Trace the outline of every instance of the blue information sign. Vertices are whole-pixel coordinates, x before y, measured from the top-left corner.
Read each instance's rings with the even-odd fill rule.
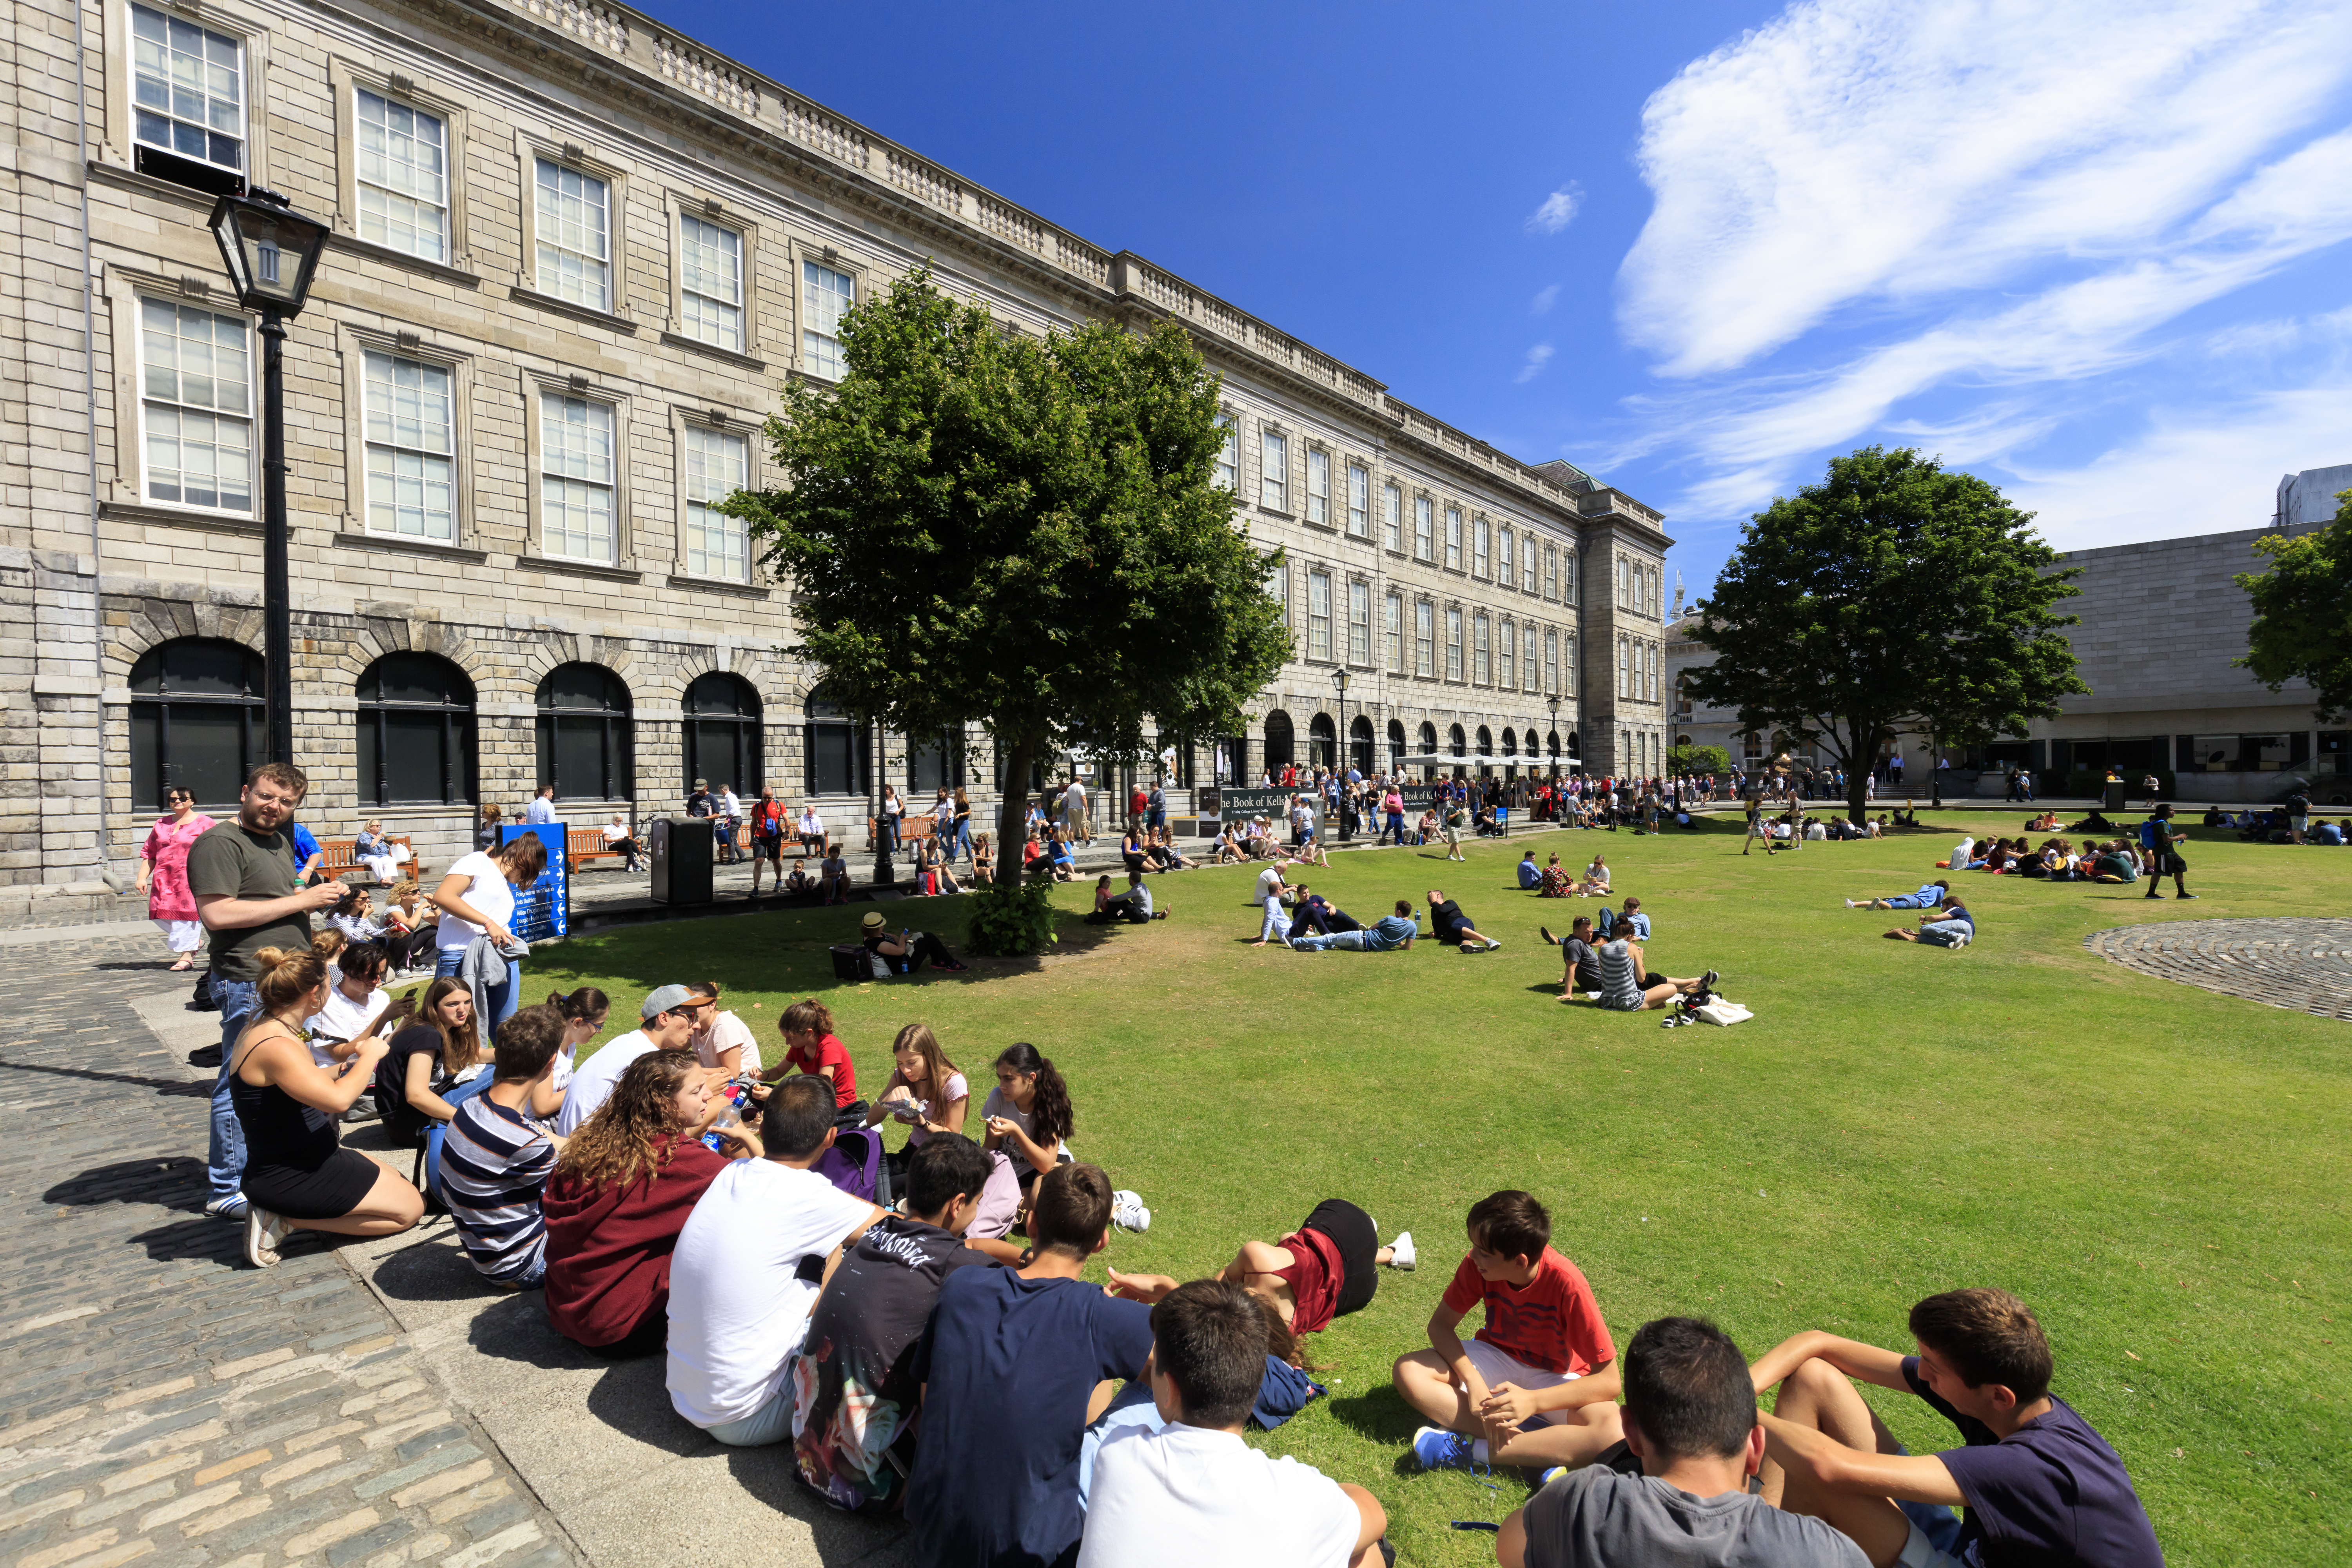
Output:
[[[568,934],[569,898],[565,827],[561,822],[545,824],[508,824],[501,827],[501,844],[527,835],[541,837],[547,850],[547,865],[540,877],[530,888],[519,889],[509,930],[521,941],[531,942]]]

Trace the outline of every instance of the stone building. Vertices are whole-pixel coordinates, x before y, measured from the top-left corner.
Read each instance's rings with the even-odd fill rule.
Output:
[[[1579,754],[1594,772],[1656,767],[1663,745],[1660,515],[1563,462],[1527,465],[1388,395],[1383,384],[1129,252],[1108,252],[626,7],[593,0],[429,0],[326,7],[288,0],[13,0],[4,240],[15,263],[0,324],[5,538],[0,541],[1,898],[62,910],[129,875],[167,776],[219,807],[262,744],[257,339],[227,289],[206,216],[219,191],[267,187],[333,225],[334,237],[287,347],[298,759],[314,780],[304,818],[324,837],[379,816],[437,867],[463,847],[478,804],[518,805],[551,778],[574,826],[676,810],[695,775],[819,803],[838,831],[863,816],[877,771],[924,797],[941,781],[991,797],[999,783],[983,736],[872,737],[791,657],[792,606],[710,501],[771,479],[759,431],[786,378],[833,379],[841,311],[919,264],[1019,331],[1095,320],[1185,323],[1223,377],[1232,433],[1221,468],[1254,536],[1286,546],[1289,564],[1267,587],[1287,605],[1297,653],[1237,735],[1176,758],[1179,786],[1345,752],[1360,762],[1434,750],[1500,770]]]

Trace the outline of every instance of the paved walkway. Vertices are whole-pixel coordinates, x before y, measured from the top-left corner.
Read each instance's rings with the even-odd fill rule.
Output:
[[[2352,921],[2310,918],[2262,918],[2159,922],[2098,931],[2084,939],[2089,950],[2128,968],[2211,991],[2326,1017],[2352,1020]]]
[[[530,1568],[583,1561],[572,1539],[398,1322],[337,1252],[299,1243],[278,1268],[257,1272],[240,1261],[240,1230],[201,1215],[210,1072],[186,1064],[189,1045],[217,1042],[216,1015],[185,1013],[188,977],[164,974],[161,943],[152,934],[11,946],[0,975],[0,1247],[10,1265],[0,1278],[0,1560],[23,1568],[108,1568],[114,1563],[327,1564],[333,1568],[432,1562],[457,1568]]]

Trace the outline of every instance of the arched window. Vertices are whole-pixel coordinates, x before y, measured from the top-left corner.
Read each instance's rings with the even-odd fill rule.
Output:
[[[1391,770],[1401,770],[1402,758],[1406,751],[1406,734],[1401,721],[1391,720],[1386,723]]]
[[[558,666],[539,683],[536,700],[537,780],[541,785],[552,784],[560,799],[619,800],[635,796],[632,701],[627,687],[616,674],[597,665],[575,662]]]
[[[1358,772],[1369,773],[1375,770],[1374,733],[1370,721],[1366,716],[1359,715],[1351,721],[1349,731],[1350,766]],[[1402,734],[1400,730],[1397,738],[1401,743]]]
[[[1266,715],[1264,721],[1265,764],[1270,773],[1294,763],[1294,727],[1288,714],[1276,710]]]
[[[1337,771],[1337,731],[1333,719],[1328,714],[1317,713],[1309,721],[1309,758],[1311,765]]]
[[[1228,735],[1217,737],[1213,743],[1213,756],[1215,783],[1222,786],[1242,786],[1250,779],[1246,767],[1247,742],[1244,736]]]
[[[1421,754],[1433,755],[1437,752],[1437,734],[1433,723],[1424,721],[1419,728],[1418,739]]]
[[[130,736],[133,797],[137,806],[161,810],[166,787],[186,787],[203,808],[235,808],[249,769],[260,762],[266,742],[266,672],[262,658],[242,645],[223,640],[184,637],[150,648],[132,667]]]
[[[357,792],[361,805],[376,806],[418,804],[455,805],[477,801],[477,741],[474,687],[456,664],[432,654],[406,652],[384,655],[367,668],[357,682]]]
[[[952,790],[966,785],[963,736],[951,729],[930,737],[906,737],[907,787],[917,799],[908,803],[914,810],[925,809],[937,790],[943,786]]]
[[[1500,754],[1505,757],[1516,757],[1517,753],[1516,731],[1507,726],[1502,731]]]
[[[1557,731],[1548,733],[1548,749],[1550,755],[1556,758],[1562,754],[1561,741]],[[1580,760],[1578,737],[1575,732],[1570,732],[1567,739],[1567,755]]]
[[[1675,744],[1679,747],[1690,747],[1694,743],[1691,736],[1687,733],[1677,735]]]
[[[803,710],[804,790],[811,795],[856,795],[865,793],[868,731],[865,723],[855,721],[846,709],[821,687],[809,693]]]
[[[1457,723],[1450,727],[1449,733],[1450,754],[1457,758],[1466,755],[1466,737],[1463,727]]]
[[[741,795],[756,795],[764,784],[761,709],[759,697],[749,682],[735,675],[714,671],[697,678],[685,690],[684,759],[687,780],[705,779],[713,792],[730,785]]]

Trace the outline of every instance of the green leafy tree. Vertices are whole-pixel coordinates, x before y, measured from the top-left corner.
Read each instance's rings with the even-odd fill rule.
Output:
[[[2290,679],[2303,679],[2315,690],[2316,721],[2332,723],[2352,704],[2352,489],[2338,493],[2339,507],[2335,521],[2324,529],[2296,537],[2263,535],[2252,547],[2273,563],[2265,572],[2237,574],[2233,580],[2246,592],[2255,611],[2248,631],[2249,653],[2236,660],[2275,693]]]
[[[1696,702],[1738,710],[1743,730],[1784,731],[1819,746],[1845,770],[1851,818],[1864,820],[1865,781],[1883,738],[1900,728],[1925,731],[1947,742],[2022,731],[2030,719],[2055,715],[2061,697],[2086,691],[2062,627],[2075,621],[2053,608],[2073,594],[2072,571],[2051,572],[2055,555],[1993,485],[1908,450],[1870,447],[1831,460],[1826,479],[1756,513],[1709,596],[1696,604],[1699,637],[1717,657],[1685,678]]]
[[[1255,548],[1236,522],[1236,498],[1214,482],[1221,386],[1182,330],[1169,324],[1141,336],[1103,322],[1039,339],[1003,328],[982,309],[950,299],[920,270],[847,314],[838,331],[845,373],[833,388],[793,384],[766,432],[784,483],[763,492],[739,492],[724,509],[745,521],[759,560],[792,587],[798,655],[814,663],[845,706],[908,734],[935,733],[978,721],[993,742],[1005,782],[997,843],[997,884],[1009,894],[1019,883],[1026,784],[1034,766],[1072,742],[1109,758],[1146,755],[1145,725],[1180,745],[1236,728],[1242,706],[1270,682],[1289,653],[1288,636],[1264,583],[1281,553]]]
[[[1668,770],[1672,773],[1722,774],[1729,773],[1730,760],[1727,750],[1720,746],[1696,744],[1669,748],[1666,756]]]

